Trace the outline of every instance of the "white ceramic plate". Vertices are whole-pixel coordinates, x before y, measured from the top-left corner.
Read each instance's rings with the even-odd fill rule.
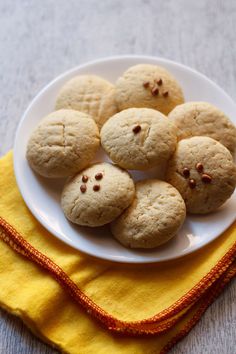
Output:
[[[103,59],[86,64],[73,69],[61,75],[46,86],[34,99],[24,114],[17,130],[14,148],[14,165],[17,182],[22,195],[28,207],[41,224],[59,239],[79,250],[93,256],[118,262],[139,263],[159,262],[173,259],[190,253],[206,245],[217,237],[235,220],[236,200],[236,192],[227,203],[216,212],[206,216],[188,216],[184,225],[176,237],[163,246],[153,250],[145,251],[137,251],[124,248],[111,236],[108,226],[94,229],[75,226],[66,220],[60,207],[60,193],[63,185],[63,181],[43,179],[32,172],[27,163],[25,156],[27,142],[31,133],[42,118],[49,113],[54,110],[55,99],[59,90],[66,81],[79,74],[97,74],[113,82],[130,66],[140,63],[145,63],[161,65],[170,71],[177,79],[183,88],[186,101],[197,101],[201,100],[213,103],[225,112],[236,125],[236,105],[228,95],[219,87],[203,75],[183,65],[167,60],[153,57],[135,56],[122,56]],[[145,173],[134,173],[136,179],[147,177]],[[99,151],[96,161],[104,158],[103,152]],[[149,172],[148,176],[153,176],[153,171]]]

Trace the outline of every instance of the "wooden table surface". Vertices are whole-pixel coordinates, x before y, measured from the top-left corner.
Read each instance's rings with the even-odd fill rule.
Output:
[[[17,125],[28,104],[41,88],[59,74],[72,67],[100,57],[124,54],[145,54],[159,56],[178,61],[200,71],[213,80],[236,100],[236,0],[230,0],[178,0],[70,0],[0,0],[0,154],[7,152],[12,146]],[[171,353],[198,354],[202,353],[227,354],[235,353],[235,336],[236,314],[234,301],[236,297],[236,283],[231,284],[221,297],[210,307],[202,320],[182,342],[173,349]],[[1,310],[0,327],[0,354],[39,354],[56,352],[41,342],[32,335],[21,321]]]

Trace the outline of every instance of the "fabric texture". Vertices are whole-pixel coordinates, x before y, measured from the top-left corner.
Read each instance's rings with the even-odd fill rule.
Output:
[[[165,353],[188,332],[236,273],[236,224],[232,225],[223,235],[207,246],[191,255],[174,261],[148,265],[136,265],[118,264],[98,260],[83,254],[62,243],[42,227],[32,215],[23,200],[17,187],[13,170],[12,151],[0,160],[0,242],[0,305],[8,311],[21,317],[37,336],[64,352],[74,354],[103,354],[105,350],[115,354],[144,354]]]

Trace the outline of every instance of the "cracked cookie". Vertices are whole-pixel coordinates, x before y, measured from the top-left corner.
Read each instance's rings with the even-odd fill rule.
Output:
[[[174,186],[181,194],[186,204],[187,212],[195,214],[205,214],[213,211],[220,207],[231,196],[234,191],[236,183],[236,165],[234,164],[232,156],[227,148],[220,143],[209,137],[193,137],[179,141],[176,151],[170,160],[167,169],[166,180]]]
[[[100,145],[100,139],[98,127],[92,118],[88,115],[84,113],[72,110],[59,110],[50,114],[42,120],[31,136],[28,143],[26,156],[31,168],[44,177],[54,178],[65,177],[73,174],[89,165],[96,153]]]
[[[178,191],[171,185],[163,181],[153,179],[151,180],[144,180],[136,183],[136,195],[133,202],[115,221],[111,223],[111,231],[115,238],[126,247],[137,248],[153,248],[163,244],[175,236],[185,220],[186,212],[184,201]]]
[[[233,154],[236,148],[236,128],[227,116],[221,111],[216,107],[209,103],[205,102],[187,102],[176,107],[170,112],[168,116],[175,124],[177,128],[177,136],[179,140],[194,136],[208,136],[218,141],[229,149]]]
[[[184,98],[182,90],[175,78],[165,69],[158,66],[147,64],[140,64],[131,67],[119,78],[116,84],[116,100],[119,110],[122,110],[133,107],[143,107],[155,109],[167,115],[175,106],[184,103]]]
[[[72,222],[80,225],[94,227],[101,226],[110,222],[116,218],[132,203],[135,193],[135,188],[134,183],[128,172],[108,163],[98,163],[89,167],[70,179],[66,184],[62,193],[61,202],[62,208],[67,218]]]
[[[122,167],[127,169],[146,170],[168,160],[175,150],[177,140],[175,130],[175,126],[161,113],[155,110],[144,108],[131,108],[118,113],[110,118],[104,125],[101,130],[101,144],[106,152],[113,161]]]
[[[81,75],[73,78],[64,85],[60,91],[56,100],[56,109],[72,109],[87,113],[91,115],[97,124],[100,129],[106,120],[117,112],[117,106],[115,100],[115,90],[114,85],[100,77],[93,75]]]

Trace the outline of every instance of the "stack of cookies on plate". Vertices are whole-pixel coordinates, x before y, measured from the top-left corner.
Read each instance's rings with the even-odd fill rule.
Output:
[[[204,102],[185,102],[182,89],[174,77],[164,68],[152,65],[141,64],[129,68],[118,80],[115,85],[97,76],[91,75],[78,76],[65,83],[58,95],[54,111],[41,121],[29,140],[27,150],[27,159],[32,169],[42,176],[49,178],[60,178],[69,177],[62,192],[61,203],[65,216],[72,222],[82,226],[95,227],[110,223],[113,236],[125,246],[135,248],[153,248],[163,244],[175,236],[185,220],[186,213],[205,214],[215,211],[232,195],[236,184],[236,167],[233,160],[236,144],[236,128],[225,114],[211,104]],[[143,179],[135,183],[128,170],[148,171],[157,168],[165,170],[165,180],[156,179]],[[113,163],[103,162],[92,163],[101,145],[105,152]]]

